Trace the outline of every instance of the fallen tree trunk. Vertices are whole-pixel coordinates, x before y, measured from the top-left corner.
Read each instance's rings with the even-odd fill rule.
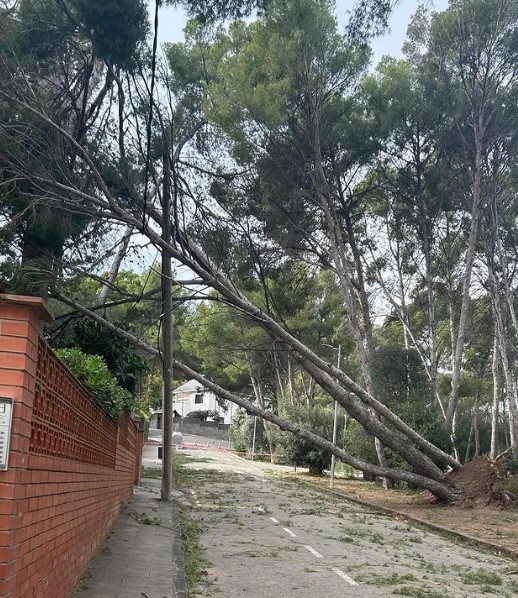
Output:
[[[144,206],[135,205],[130,208],[113,196],[94,159],[85,148],[49,117],[27,102],[0,89],[0,97],[38,118],[51,127],[77,150],[77,154],[82,158],[84,171],[89,171],[97,186],[96,193],[87,193],[69,182],[65,183],[53,178],[32,173],[21,164],[16,165],[23,173],[27,181],[34,183],[37,188],[42,185],[49,190],[46,195],[52,202],[51,188],[55,190],[55,200],[77,213],[82,213],[127,224],[143,234],[164,253],[188,267],[232,306],[243,313],[260,326],[275,340],[280,341],[311,376],[367,430],[405,460],[415,471],[415,482],[422,487],[434,486],[433,492],[444,499],[453,500],[455,495],[442,472],[433,460],[447,464],[454,468],[461,468],[460,463],[418,434],[384,405],[340,370],[322,359],[249,300],[180,227],[173,226],[176,235],[170,243],[163,240],[155,229],[155,224],[161,227],[163,218],[161,213],[151,206],[146,206],[146,219],[142,213]],[[379,468],[375,474],[402,480],[401,475],[408,476],[408,472],[401,474],[396,470]],[[371,408],[395,429],[390,428],[376,418],[369,408]]]
[[[462,496],[459,492],[446,478],[441,472],[441,480],[435,480],[420,474],[396,468],[385,468],[362,461],[349,454],[331,442],[306,429],[301,427],[274,414],[270,411],[254,404],[246,399],[226,390],[176,359],[173,359],[173,367],[199,382],[205,387],[211,390],[218,396],[243,408],[251,415],[255,415],[274,424],[282,430],[289,432],[333,454],[340,460],[356,469],[378,476],[406,482],[428,490],[443,501],[450,502],[456,502]],[[52,296],[77,311],[86,315],[127,340],[140,349],[155,357],[160,357],[160,351],[130,333],[119,328],[95,312],[88,309],[65,296],[56,290],[52,290]]]

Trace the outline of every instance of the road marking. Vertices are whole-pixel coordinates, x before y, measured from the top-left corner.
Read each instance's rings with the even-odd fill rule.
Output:
[[[275,524],[279,524],[279,521],[274,517],[270,517],[271,521]]]
[[[309,545],[305,545],[305,548],[310,552],[317,558],[324,558],[323,555],[322,555],[310,546]]]
[[[289,535],[293,537],[297,537],[295,533],[289,529],[287,528],[283,528],[284,531]]]
[[[191,489],[190,491],[195,501],[197,507],[201,507],[202,506],[201,503],[198,498],[196,494],[196,492]]]
[[[342,571],[341,570],[336,568],[332,568],[332,569],[337,575],[343,579],[352,586],[358,586],[358,583]]]

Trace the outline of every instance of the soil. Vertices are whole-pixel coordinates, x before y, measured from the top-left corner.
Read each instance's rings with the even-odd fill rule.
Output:
[[[481,457],[457,472],[452,472],[449,477],[457,486],[463,489],[464,498],[461,503],[453,505],[437,504],[430,492],[414,492],[402,490],[384,490],[379,484],[357,480],[335,479],[334,490],[347,496],[386,509],[397,511],[403,520],[406,516],[424,521],[482,541],[501,546],[507,553],[512,552],[518,559],[518,501],[516,495],[506,488],[518,486],[517,476],[509,477],[486,458]],[[305,474],[297,474],[304,480],[325,487],[329,487],[329,480],[316,478]]]

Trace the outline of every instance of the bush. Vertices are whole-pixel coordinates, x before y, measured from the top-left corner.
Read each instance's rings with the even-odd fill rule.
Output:
[[[85,354],[78,347],[67,349],[60,349],[55,352],[63,363],[68,367],[71,372],[85,387],[89,392],[97,405],[101,407],[114,422],[118,423],[124,410],[131,411],[135,406],[135,396],[117,384],[117,380],[110,372],[104,360],[98,356]]]
[[[308,467],[310,472],[315,475],[322,475],[324,470],[330,467],[331,459],[331,453],[316,446],[289,433],[283,433],[278,440],[278,453],[283,461],[295,465]],[[332,440],[333,422],[333,407],[317,405],[310,407],[300,405],[286,409],[285,418],[311,431],[328,440]],[[343,428],[343,417],[340,424]]]
[[[229,435],[232,445],[234,451],[250,455],[252,450],[254,421],[254,415],[248,415],[244,409],[240,409],[233,418],[229,430]],[[264,425],[261,419],[257,417],[256,434],[256,443],[255,447],[256,453],[269,453],[269,448],[264,429]]]
[[[102,357],[111,373],[115,376],[118,385],[135,394],[143,378],[150,371],[147,362],[129,341],[112,332],[100,324],[89,321],[81,321],[74,326],[72,340],[68,345],[77,348],[89,355],[96,355]]]

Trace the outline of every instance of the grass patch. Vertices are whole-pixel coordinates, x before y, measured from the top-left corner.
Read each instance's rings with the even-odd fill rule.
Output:
[[[465,573],[462,577],[463,584],[472,585],[478,584],[486,586],[502,585],[502,579],[500,575],[495,572],[489,571],[481,568],[477,570]]]
[[[204,557],[204,550],[200,540],[203,530],[202,526],[188,515],[188,511],[180,508],[180,517],[181,537],[185,563],[186,582],[189,598],[208,596],[218,591],[214,586],[214,581],[209,576],[207,570],[210,564]],[[192,487],[195,477],[211,477],[211,472],[189,469],[184,466],[195,461],[201,462],[210,461],[206,459],[194,459],[179,452],[175,451],[172,456],[172,477],[173,485],[178,488]]]
[[[194,597],[200,595],[200,586],[203,582],[208,586],[208,581],[205,570],[208,564],[206,560],[203,556],[203,549],[200,540],[202,530],[201,526],[190,518],[183,509],[180,510],[181,532],[182,543],[184,552],[186,580],[189,597]]]
[[[420,581],[412,574],[408,574],[400,575],[394,572],[391,576],[386,576],[375,574],[370,577],[364,575],[357,578],[359,581],[363,581],[368,584],[373,585],[379,586],[394,585],[398,585],[403,583],[414,582]]]
[[[144,468],[142,471],[142,478],[153,479],[161,479],[162,475],[162,473],[161,469],[149,468]]]
[[[450,594],[443,592],[422,588],[406,586],[393,590],[393,594],[397,595],[410,597],[415,598],[449,598]]]

